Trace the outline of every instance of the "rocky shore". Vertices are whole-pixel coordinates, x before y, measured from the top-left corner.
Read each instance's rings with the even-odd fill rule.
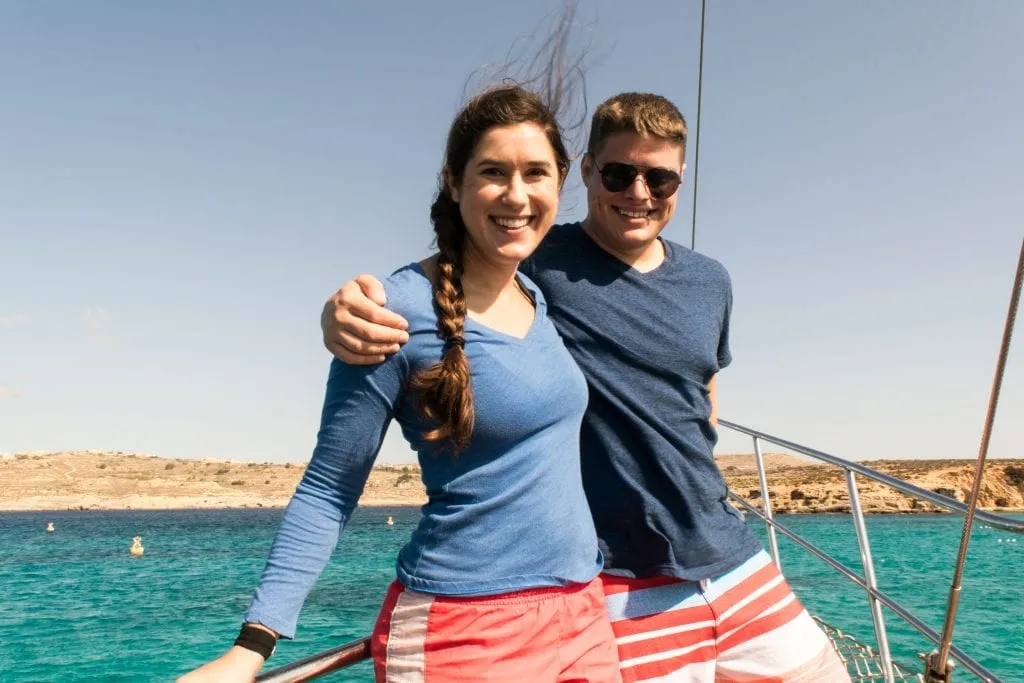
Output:
[[[285,506],[303,474],[305,465],[211,460],[171,459],[150,455],[95,451],[0,454],[0,511],[31,510],[230,508]],[[849,500],[844,475],[840,469],[781,454],[767,454],[769,494],[773,510],[780,513],[824,513],[849,511]],[[961,500],[966,499],[973,477],[973,462],[953,460],[894,460],[863,463],[921,487]],[[426,500],[417,465],[386,465],[373,469],[360,505],[419,505]],[[997,460],[987,464],[981,503],[985,509],[1001,511],[1024,511],[1024,460]],[[935,512],[934,506],[916,501],[874,482],[859,480],[859,493],[865,512],[880,513]],[[762,504],[752,455],[724,455],[717,459],[730,487],[755,505]]]

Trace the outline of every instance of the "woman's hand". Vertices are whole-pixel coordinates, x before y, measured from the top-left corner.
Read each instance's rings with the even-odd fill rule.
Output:
[[[264,663],[264,658],[255,652],[242,647],[234,646],[222,656],[178,678],[175,683],[252,683]]]

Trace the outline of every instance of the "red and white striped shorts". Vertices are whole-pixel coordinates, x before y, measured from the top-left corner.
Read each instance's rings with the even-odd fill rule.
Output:
[[[494,596],[471,598],[435,596],[407,589],[396,580],[389,588],[370,640],[377,683],[443,683],[456,682],[536,683],[621,683],[615,643],[605,606],[601,579],[565,588],[543,588]]]
[[[739,567],[713,579],[687,583],[671,577],[632,579],[603,574],[606,603],[618,647],[623,682],[697,683],[734,681],[770,683],[850,683],[849,675],[831,643],[797,599],[771,558],[763,551]]]

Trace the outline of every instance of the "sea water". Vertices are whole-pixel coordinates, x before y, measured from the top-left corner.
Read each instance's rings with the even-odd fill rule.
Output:
[[[0,683],[87,681],[169,681],[224,652],[231,644],[258,579],[282,511],[278,509],[241,510],[0,513]],[[331,561],[305,603],[296,640],[282,642],[271,662],[275,667],[369,634],[386,587],[394,578],[394,558],[418,521],[418,507],[357,509]],[[1020,666],[1024,659],[1024,538],[979,526],[973,534],[954,642],[1006,681],[1024,681]],[[878,515],[867,518],[879,586],[935,629],[940,630],[963,519],[944,515]],[[863,591],[785,538],[780,539],[781,564],[794,590],[813,614],[873,645],[873,626]],[[781,521],[859,572],[860,560],[849,515],[790,515]],[[916,655],[932,647],[891,613],[885,613],[894,655],[904,665],[920,670]],[[332,681],[371,681],[372,669],[366,662],[324,679]],[[128,553],[133,536],[141,536],[146,553],[139,559]],[[55,532],[46,533],[47,522],[54,522]],[[763,525],[751,524],[764,538]]]

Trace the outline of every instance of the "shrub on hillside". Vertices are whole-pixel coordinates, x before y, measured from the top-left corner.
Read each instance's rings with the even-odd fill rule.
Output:
[[[1024,490],[1024,466],[1010,465],[1004,469],[1004,474],[1010,483]]]

